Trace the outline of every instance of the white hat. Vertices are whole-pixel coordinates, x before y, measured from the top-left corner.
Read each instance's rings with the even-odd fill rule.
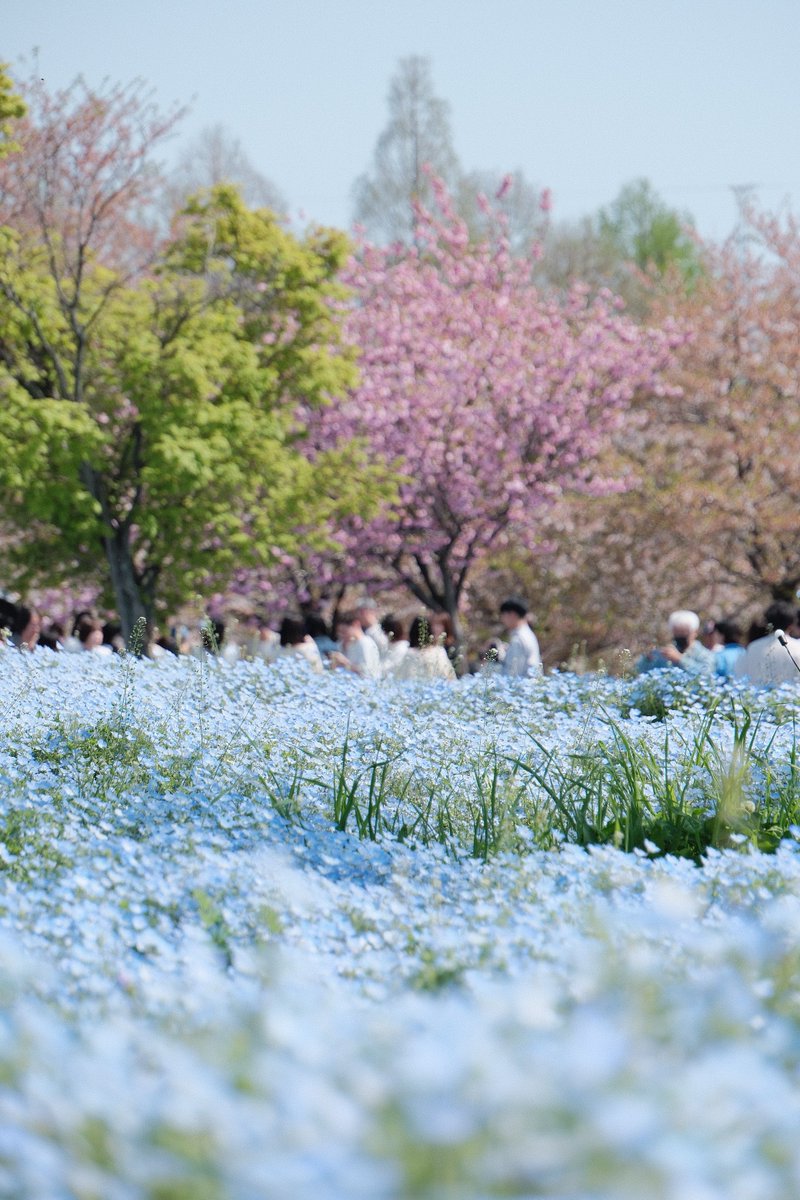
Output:
[[[687,628],[694,633],[698,632],[700,625],[700,620],[698,614],[690,610],[677,610],[670,614],[668,621],[669,628],[671,632],[678,628]]]

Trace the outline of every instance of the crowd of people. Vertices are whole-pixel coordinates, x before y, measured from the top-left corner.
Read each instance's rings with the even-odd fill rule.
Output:
[[[665,645],[653,648],[640,658],[637,670],[642,673],[661,668],[676,667],[693,675],[716,675],[731,679],[741,679],[760,686],[773,686],[785,683],[800,684],[800,610],[789,602],[777,601],[768,606],[761,622],[752,622],[746,634],[735,620],[708,620],[702,624],[697,612],[681,609],[672,613],[668,621],[669,639]]]
[[[166,654],[215,655],[229,662],[250,658],[272,663],[292,656],[303,660],[314,673],[337,669],[372,679],[419,680],[454,680],[458,675],[478,670],[493,670],[515,679],[537,674],[542,670],[538,640],[529,621],[528,606],[521,597],[509,597],[499,606],[498,617],[507,637],[491,639],[476,658],[465,656],[447,612],[420,613],[408,623],[392,613],[381,617],[376,602],[364,595],[354,608],[336,612],[331,628],[319,614],[285,616],[276,629],[264,618],[238,628],[236,637],[228,638],[224,622],[210,619],[196,629],[178,625],[169,635],[153,637],[145,650],[154,659]],[[676,668],[693,675],[715,675],[766,686],[788,682],[800,684],[800,610],[786,602],[773,602],[765,611],[762,622],[752,623],[747,633],[732,619],[703,621],[691,610],[675,610],[668,619],[668,638],[664,645],[651,647],[637,662],[638,672]],[[0,598],[0,627],[8,644],[24,649],[111,654],[125,648],[119,625],[103,622],[92,611],[77,612],[69,633],[59,622],[46,622],[35,608]]]
[[[347,671],[372,679],[389,678],[400,680],[453,680],[459,675],[485,666],[518,678],[541,671],[540,647],[528,621],[527,603],[515,596],[502,603],[498,616],[509,640],[493,640],[478,661],[469,660],[460,648],[451,617],[445,611],[417,615],[409,623],[391,613],[380,619],[378,605],[366,595],[351,609],[337,612],[330,628],[320,615],[285,616],[276,630],[267,620],[257,620],[237,630],[236,638],[228,638],[224,621],[207,619],[198,629],[178,625],[169,635],[152,638],[145,650],[154,659],[166,654],[214,655],[232,663],[241,658],[260,659],[269,663],[288,657],[302,658],[313,672],[320,673],[327,669]],[[119,625],[103,622],[88,610],[76,614],[69,633],[61,623],[46,622],[35,608],[0,598],[0,627],[11,645],[31,651],[41,647],[54,651],[111,654],[125,648]]]

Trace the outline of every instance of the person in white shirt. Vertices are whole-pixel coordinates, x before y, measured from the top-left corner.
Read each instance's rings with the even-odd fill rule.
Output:
[[[767,626],[771,631],[765,636],[752,641],[734,663],[733,676],[759,686],[772,686],[788,682],[800,685],[800,624],[797,611],[791,603],[778,601],[767,607],[764,618]]]
[[[510,638],[502,664],[503,673],[510,677],[520,678],[536,674],[541,671],[541,661],[538,641],[527,620],[528,610],[526,603],[520,597],[511,597],[503,602],[500,607],[500,618]]]
[[[389,649],[389,639],[378,620],[378,611],[374,601],[369,597],[363,596],[356,605],[356,614],[364,634],[374,642],[378,650],[381,660],[385,659]]]
[[[336,638],[343,650],[330,653],[329,660],[333,667],[348,670],[365,677],[376,679],[381,676],[381,661],[379,652],[374,640],[366,636],[356,612],[348,611],[339,614],[336,620]]]
[[[246,654],[248,658],[261,660],[270,664],[274,663],[279,656],[280,648],[280,641],[279,634],[270,628],[268,621],[263,616],[256,619],[255,627],[251,631],[246,647]]]
[[[112,655],[113,651],[111,645],[104,645],[103,638],[103,623],[98,619],[88,619],[83,621],[79,629],[78,636],[82,651],[90,652],[104,656]]]
[[[433,640],[430,619],[421,615],[412,621],[409,632],[409,649],[394,672],[393,677],[398,680],[416,680],[423,681],[439,679],[451,682],[456,679],[456,673],[443,645]]]
[[[385,676],[391,676],[396,672],[409,650],[409,642],[407,638],[404,623],[390,614],[382,620],[381,626],[389,641],[388,650],[381,663],[382,671]]]

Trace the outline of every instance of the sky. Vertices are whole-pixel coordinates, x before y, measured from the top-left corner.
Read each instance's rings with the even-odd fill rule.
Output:
[[[449,103],[455,147],[464,169],[522,170],[529,181],[553,192],[553,219],[576,220],[610,201],[631,180],[647,177],[668,205],[693,215],[702,236],[721,239],[733,230],[737,216],[733,187],[751,186],[763,208],[800,207],[800,71],[800,0],[205,0],[0,0],[0,56],[20,78],[32,70],[31,50],[38,48],[39,74],[54,88],[66,85],[80,72],[91,85],[141,78],[153,87],[160,105],[189,104],[178,135],[164,153],[167,161],[205,127],[221,124],[239,140],[253,164],[277,186],[297,219],[350,227],[354,179],[369,169],[377,137],[387,121],[386,93],[400,57],[415,54],[430,59],[435,92]]]

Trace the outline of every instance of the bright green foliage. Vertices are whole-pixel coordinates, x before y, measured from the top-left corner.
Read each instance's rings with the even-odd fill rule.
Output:
[[[14,121],[23,116],[26,110],[24,102],[13,90],[13,82],[6,71],[6,64],[0,62],[0,158],[16,148],[16,143],[11,140]]]
[[[95,572],[104,550],[113,595],[125,628],[225,579],[233,567],[264,564],[277,549],[295,549],[297,526],[327,527],[341,511],[370,509],[389,484],[363,470],[358,446],[332,450],[313,465],[299,451],[303,408],[317,406],[355,382],[353,351],[341,342],[338,317],[346,296],[335,278],[350,249],[343,234],[321,229],[300,240],[287,231],[268,210],[248,211],[234,189],[222,186],[194,200],[154,270],[129,283],[87,255],[79,287],[54,275],[51,260],[37,239],[5,229],[0,264],[0,392],[6,415],[0,431],[0,494],[7,514],[17,515],[25,531],[14,560],[23,577],[58,578],[64,572]]]
[[[598,213],[597,224],[600,239],[616,257],[634,263],[642,271],[663,275],[671,268],[677,270],[687,283],[691,283],[701,270],[697,246],[687,231],[692,226],[691,218],[670,209],[658,195],[647,180],[643,179],[625,186],[614,201]]]

